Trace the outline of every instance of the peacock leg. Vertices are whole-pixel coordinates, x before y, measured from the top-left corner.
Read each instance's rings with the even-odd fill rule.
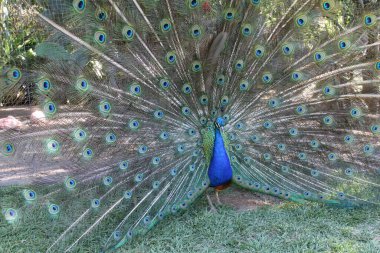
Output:
[[[215,190],[215,194],[217,203],[217,205],[222,205],[221,200],[220,202],[219,193],[218,195],[219,191],[217,190]]]
[[[209,195],[207,193],[206,195],[208,202],[208,203],[210,207],[210,211],[213,212],[217,212],[217,210],[213,204],[211,199]]]

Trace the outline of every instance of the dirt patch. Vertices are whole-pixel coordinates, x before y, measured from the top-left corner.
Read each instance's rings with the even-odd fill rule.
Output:
[[[272,196],[251,191],[233,186],[225,190],[219,192],[219,198],[222,204],[233,208],[239,211],[247,211],[256,209],[257,207],[278,205],[283,203],[283,200]],[[216,196],[213,189],[207,194],[209,194],[213,203],[216,203]]]

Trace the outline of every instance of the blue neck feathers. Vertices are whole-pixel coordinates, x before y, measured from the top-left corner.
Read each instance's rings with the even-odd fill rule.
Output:
[[[208,174],[210,181],[210,186],[213,187],[220,186],[226,184],[230,182],[232,178],[232,170],[229,158],[225,149],[223,138],[219,128],[215,128],[215,137],[212,156],[208,170]]]

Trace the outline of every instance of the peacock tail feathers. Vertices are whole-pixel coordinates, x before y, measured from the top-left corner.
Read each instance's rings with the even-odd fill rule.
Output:
[[[35,123],[27,121],[25,128],[0,128],[0,186],[18,185],[20,190],[11,203],[0,203],[3,214],[10,227],[30,223],[31,218],[52,224],[49,236],[41,247],[48,252],[67,252],[86,245],[97,244],[99,250],[115,250],[138,235],[143,234],[165,217],[185,209],[210,186],[208,169],[214,156],[215,133],[220,129],[224,147],[233,171],[233,182],[243,187],[302,203],[308,200],[346,207],[380,203],[380,75],[379,40],[380,9],[378,3],[362,6],[355,1],[271,1],[267,0],[225,1],[199,0],[174,1],[164,0],[78,0],[68,1],[42,0],[34,16],[48,37],[34,48],[37,59],[31,66],[5,66],[1,69],[0,98],[3,105],[11,105],[9,98],[25,85],[31,85],[33,92],[31,106],[37,106],[46,119]]]

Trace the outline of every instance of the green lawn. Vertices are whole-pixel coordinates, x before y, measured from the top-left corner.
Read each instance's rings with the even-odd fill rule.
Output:
[[[380,208],[342,209],[323,206],[312,203],[301,205],[288,202],[273,201],[272,205],[259,207],[250,211],[242,211],[227,205],[218,208],[218,213],[208,212],[208,205],[205,197],[200,197],[186,212],[167,218],[144,236],[134,240],[132,244],[126,245],[119,252],[125,253],[150,252],[158,253],[163,252],[258,252],[345,252],[380,252]],[[0,228],[0,252],[39,252],[38,244],[32,242],[45,242],[44,233],[39,233],[33,226],[46,229],[46,224],[32,223],[27,227],[9,225],[1,217]],[[248,203],[252,199],[244,200],[243,195],[255,195],[239,190],[232,194],[240,194],[239,201],[244,204]],[[81,248],[74,252],[94,252],[94,248]],[[228,202],[228,200],[222,198],[222,202]],[[232,205],[237,206],[236,202]]]
[[[206,210],[207,206],[206,198],[202,198],[185,213],[178,217],[172,217],[162,222],[143,238],[136,240],[122,252],[222,252],[300,252],[375,252],[380,253],[380,209],[358,209],[352,210],[323,207],[317,204],[298,205],[289,203],[275,206],[260,207],[256,210],[243,212],[227,207],[219,208],[218,213],[211,213]]]

